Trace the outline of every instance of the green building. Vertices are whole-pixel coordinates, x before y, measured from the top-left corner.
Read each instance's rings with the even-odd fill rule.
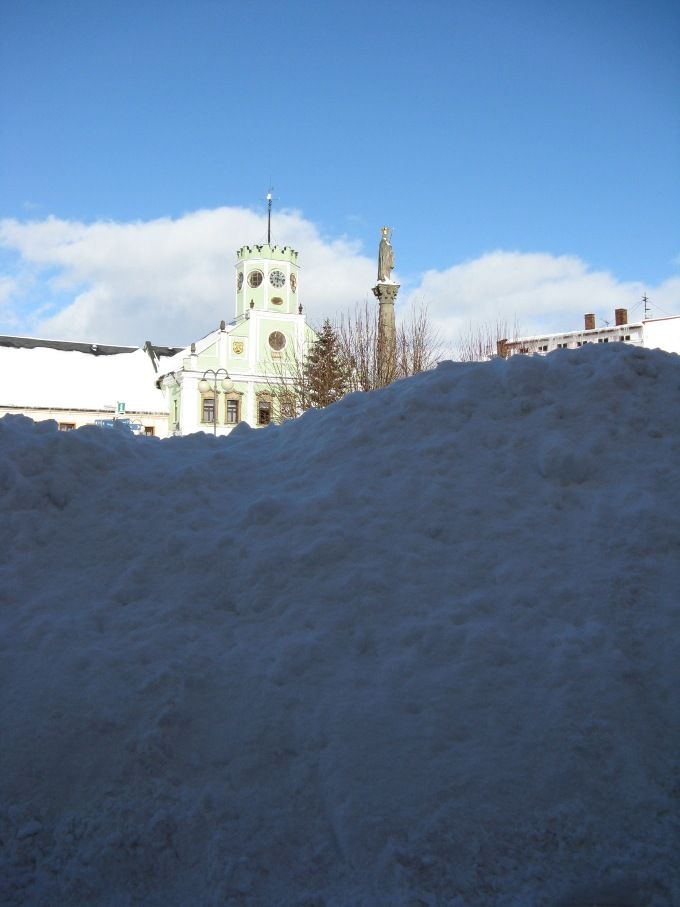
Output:
[[[237,251],[235,318],[229,322],[222,321],[219,328],[164,361],[157,383],[166,395],[169,414],[169,434],[188,434],[199,431],[225,435],[241,421],[257,428],[296,415],[297,407],[293,386],[293,374],[316,336],[306,323],[300,298],[298,253],[290,247],[262,244],[243,247]]]

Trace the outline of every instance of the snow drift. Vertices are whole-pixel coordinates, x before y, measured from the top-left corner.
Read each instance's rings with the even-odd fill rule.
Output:
[[[680,587],[680,358],[658,352],[603,346],[482,364],[453,364],[261,432],[241,426],[227,439],[199,436],[161,441],[92,428],[66,433],[15,416],[0,420],[1,805],[2,903],[8,905],[216,905],[335,907],[620,904],[660,907],[680,903],[677,832],[680,659],[677,630]]]

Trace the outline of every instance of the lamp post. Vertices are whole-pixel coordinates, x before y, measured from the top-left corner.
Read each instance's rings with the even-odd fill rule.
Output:
[[[171,391],[175,388],[181,388],[181,384],[175,372],[170,372],[164,376],[163,383],[168,392],[169,423],[173,424],[171,435],[176,436],[181,435],[179,418],[174,418],[175,414],[180,415],[177,411],[178,407],[178,401],[171,395]],[[175,413],[171,412],[171,401],[175,407]]]
[[[226,393],[231,390],[234,386],[226,368],[221,367],[216,370],[211,369],[207,369],[198,384],[198,389],[201,394],[207,393],[211,388],[211,383],[208,379],[208,375],[212,376],[212,387],[214,395],[213,428],[214,435],[216,436],[218,405],[218,381],[219,379],[222,391]],[[221,374],[223,375],[220,381]]]

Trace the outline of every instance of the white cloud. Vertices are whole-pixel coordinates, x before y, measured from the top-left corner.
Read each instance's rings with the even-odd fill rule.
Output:
[[[0,276],[0,307],[4,306],[9,304],[12,298],[16,293],[18,289],[18,282],[12,278],[4,276]]]
[[[410,292],[410,299],[424,299],[446,342],[453,343],[467,331],[470,324],[494,323],[501,318],[512,324],[516,321],[525,334],[578,329],[582,326],[584,313],[594,313],[601,322],[614,322],[614,308],[634,309],[646,289],[658,308],[677,314],[677,304],[680,297],[680,278],[671,278],[655,288],[647,287],[638,282],[621,282],[607,272],[590,270],[584,262],[575,257],[533,253],[496,251],[442,271],[426,271],[419,285]]]
[[[0,220],[0,246],[17,258],[16,270],[0,281],[3,323],[16,331],[51,337],[134,344],[150,339],[157,343],[186,344],[234,315],[234,269],[236,249],[246,243],[262,242],[266,234],[266,218],[242,207],[196,211],[179,218],[130,223],[98,222],[87,224],[52,217],[39,221]],[[424,299],[446,342],[452,345],[471,323],[516,319],[525,333],[580,328],[583,313],[593,312],[601,319],[612,320],[615,307],[634,308],[645,289],[656,306],[676,314],[680,295],[680,278],[674,277],[655,287],[620,281],[605,271],[593,271],[579,258],[538,253],[496,251],[441,271],[429,270],[416,280],[403,275],[402,306],[412,299]],[[316,226],[294,210],[276,213],[276,240],[299,250],[301,267],[300,297],[312,322],[341,311],[368,297],[376,275],[375,259],[362,254],[359,244],[347,238],[329,239],[321,236]],[[22,292],[32,308],[29,315],[20,316]]]
[[[23,223],[13,220],[0,221],[0,244],[21,254],[21,267],[48,274],[43,280],[44,303],[70,293],[72,301],[51,317],[32,321],[32,331],[43,336],[137,344],[148,338],[158,343],[183,344],[203,335],[223,320],[234,316],[234,269],[236,249],[247,243],[261,242],[266,235],[266,218],[244,209],[223,208],[193,212],[180,218],[130,223],[100,222],[85,224],[51,217],[43,221]],[[371,284],[375,267],[371,260],[361,255],[357,244],[346,239],[324,240],[313,225],[296,212],[281,212],[276,217],[277,239],[301,252],[300,295],[311,319],[353,304]]]

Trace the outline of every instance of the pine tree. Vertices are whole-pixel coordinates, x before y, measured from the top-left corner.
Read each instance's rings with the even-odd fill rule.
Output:
[[[340,353],[338,336],[327,318],[322,329],[305,360],[304,367],[307,404],[311,408],[323,408],[340,399],[347,391],[347,369]]]

